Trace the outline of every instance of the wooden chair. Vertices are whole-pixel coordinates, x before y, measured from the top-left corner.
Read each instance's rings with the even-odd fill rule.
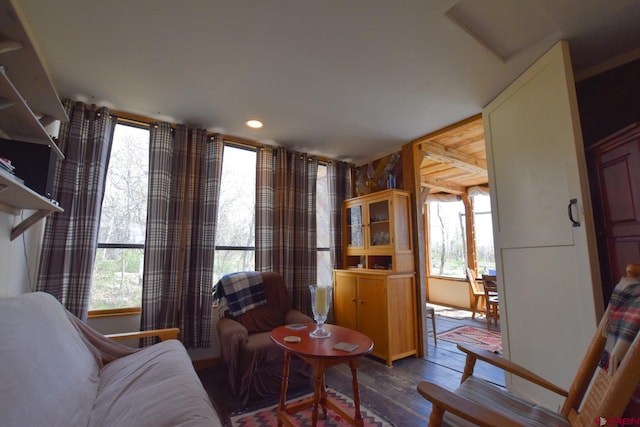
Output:
[[[417,387],[419,393],[431,402],[433,407],[428,426],[433,427],[441,426],[444,418],[445,424],[462,419],[480,426],[594,426],[594,420],[608,420],[621,417],[640,379],[640,342],[637,331],[639,324],[637,313],[640,308],[640,265],[632,264],[627,267],[627,274],[616,287],[611,302],[604,315],[573,381],[568,391],[558,387],[533,373],[490,352],[459,344],[459,349],[468,354],[460,386],[453,392],[428,382],[420,382]],[[564,403],[559,413],[547,409],[526,400],[473,375],[473,368],[477,359],[496,365],[524,379],[565,397]],[[623,329],[615,329],[621,322],[626,327],[635,326],[635,339],[632,332],[628,338],[632,342],[622,339],[615,340],[614,333]],[[600,360],[610,360],[607,369],[599,366]],[[603,358],[605,346],[614,357]]]
[[[467,268],[466,271],[467,275],[467,279],[469,283],[470,287],[470,292],[472,315],[472,319],[474,319],[477,312],[484,311],[485,299],[485,293],[483,287],[477,282],[476,277],[476,273],[472,268]],[[480,308],[478,307],[480,304]]]
[[[485,297],[487,328],[489,328],[492,322],[496,325],[498,325],[499,313],[499,299],[497,289],[496,275],[482,275]]]
[[[426,304],[425,312],[426,316],[431,318],[432,326],[433,333],[434,345],[437,345],[437,334],[436,327],[435,312],[434,308],[427,305]]]

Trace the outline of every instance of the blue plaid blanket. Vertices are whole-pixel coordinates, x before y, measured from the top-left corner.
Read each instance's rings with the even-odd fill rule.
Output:
[[[220,312],[223,313],[227,308],[234,317],[240,315],[253,308],[266,304],[266,297],[260,272],[247,271],[228,274],[222,277],[215,286],[214,291],[215,298],[221,300],[220,305]]]

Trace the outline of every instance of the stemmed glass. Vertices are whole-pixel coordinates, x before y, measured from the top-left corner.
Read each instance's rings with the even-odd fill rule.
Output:
[[[309,333],[309,336],[313,338],[327,338],[331,336],[331,333],[324,328],[324,322],[326,321],[332,297],[332,287],[326,286],[309,285],[311,296],[311,302],[314,319],[316,322],[316,329]]]

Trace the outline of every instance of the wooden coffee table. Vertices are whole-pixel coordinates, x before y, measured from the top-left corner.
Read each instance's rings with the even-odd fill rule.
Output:
[[[360,410],[360,403],[357,376],[358,358],[371,352],[373,348],[373,341],[368,337],[356,331],[341,326],[325,324],[325,329],[331,332],[331,337],[320,339],[310,337],[308,333],[315,329],[315,323],[307,323],[304,330],[292,330],[284,326],[278,327],[271,332],[271,339],[284,350],[284,362],[280,401],[278,411],[278,426],[285,424],[289,426],[294,426],[290,415],[307,408],[312,407],[312,426],[316,426],[318,418],[318,409],[322,408],[325,418],[328,406],[353,425],[362,426],[363,422]],[[324,377],[325,367],[346,362],[351,367],[352,377],[353,397],[355,409],[355,414],[353,418],[342,410],[327,396]],[[290,360],[292,355],[298,356],[314,367],[314,393],[312,397],[287,405],[286,400]],[[359,345],[354,351],[346,351],[334,349],[334,345],[341,342],[351,343]],[[300,342],[286,342],[284,337],[300,337]]]

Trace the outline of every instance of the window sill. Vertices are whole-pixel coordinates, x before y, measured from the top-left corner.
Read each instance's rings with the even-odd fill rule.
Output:
[[[115,317],[122,316],[129,316],[139,314],[141,313],[141,307],[132,307],[128,308],[107,309],[101,310],[90,310],[88,313],[88,319],[95,318]]]

